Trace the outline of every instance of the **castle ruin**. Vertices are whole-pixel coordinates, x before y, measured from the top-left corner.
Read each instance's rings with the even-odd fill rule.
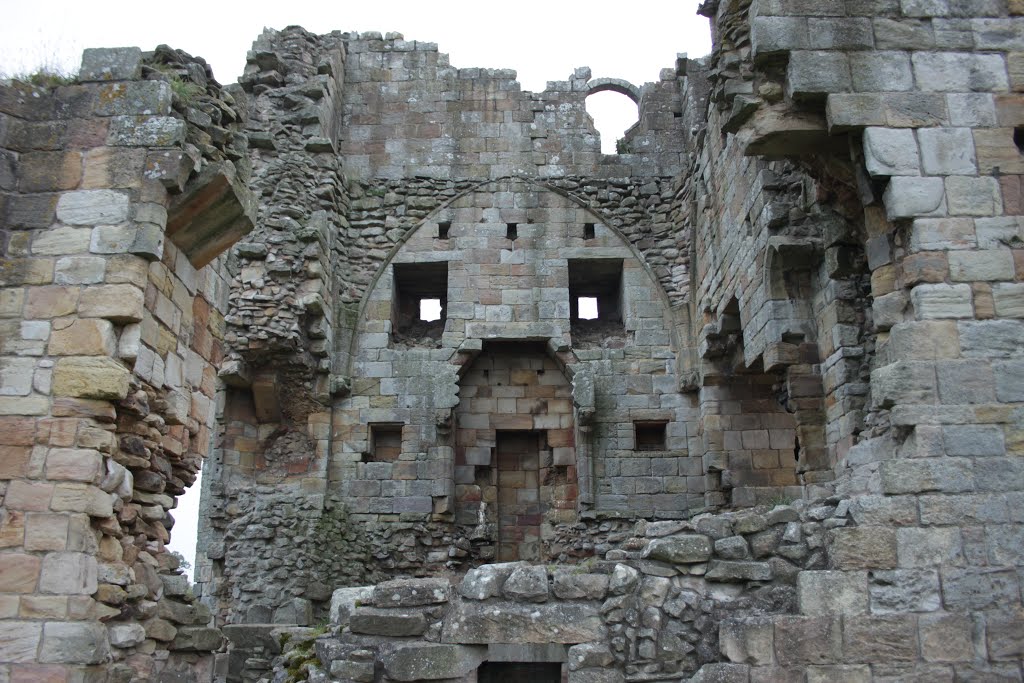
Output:
[[[587,683],[817,683],[827,681],[1022,681],[1024,668],[1024,2],[1007,0],[707,0],[714,52],[701,60],[682,57],[640,86],[583,68],[535,93],[522,90],[513,71],[454,67],[436,45],[389,34],[268,30],[256,39],[239,83],[222,88],[204,61],[169,47],[86,50],[77,82],[46,88],[10,80],[0,92],[0,682],[519,681]],[[203,468],[203,497],[194,588],[167,549],[176,502]],[[603,154],[584,100],[607,89],[633,99],[640,115],[613,155]]]

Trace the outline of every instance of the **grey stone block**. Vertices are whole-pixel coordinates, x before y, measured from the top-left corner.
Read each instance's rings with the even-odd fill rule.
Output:
[[[707,536],[690,534],[652,540],[642,554],[643,558],[679,564],[683,564],[703,562],[710,558],[712,548],[711,541]]]
[[[1019,361],[1013,361],[995,362],[993,366],[996,382],[996,397],[998,401],[1005,403],[1024,402],[1024,360]]]
[[[970,286],[966,284],[949,285],[945,284],[918,284],[911,292],[911,299],[916,317],[920,320],[938,318],[973,318],[972,294]]]
[[[90,48],[83,51],[81,66],[78,77],[81,82],[100,81],[135,80],[141,77],[141,67],[142,53],[138,47],[125,47],[123,48]]]
[[[905,52],[887,51],[876,52],[867,51],[850,53],[850,62],[853,90],[857,92],[879,92],[908,91],[913,89],[913,76],[909,54]]]
[[[352,632],[357,633],[393,637],[418,636],[425,632],[427,625],[425,615],[420,611],[403,611],[365,607],[358,607],[352,613],[349,620],[349,625]]]
[[[389,678],[396,681],[412,681],[450,679],[460,678],[477,669],[484,660],[487,651],[485,647],[416,642],[392,646],[381,652],[380,659]]]
[[[789,96],[800,99],[805,98],[814,99],[823,98],[830,93],[840,93],[849,91],[852,86],[848,59],[844,53],[827,51],[808,51],[792,51],[787,69],[786,89]]]
[[[948,212],[952,215],[977,216],[988,216],[1001,212],[1002,202],[999,185],[995,178],[985,177],[979,178],[964,176],[948,176],[945,181]]]
[[[797,597],[798,609],[801,614],[809,616],[820,616],[834,613],[853,614],[861,614],[867,612],[869,603],[868,597],[867,572],[859,571],[804,571],[797,576]]]
[[[883,194],[883,198],[888,218],[892,220],[922,216],[946,216],[945,190],[943,180],[935,177],[911,177],[899,176],[891,178]]]
[[[954,456],[1002,456],[1006,454],[1006,449],[1003,429],[997,425],[952,425],[942,427],[943,444],[947,455]]]
[[[447,580],[443,578],[425,578],[423,579],[397,579],[377,584],[373,589],[373,604],[378,607],[403,607],[447,603],[450,586]]]
[[[1024,318],[1024,283],[998,283],[993,286],[992,292],[995,305],[996,314],[1001,317],[1012,318]]]
[[[920,168],[917,144],[913,131],[908,129],[897,129],[874,127],[867,127],[864,132],[864,146],[865,162],[868,172],[873,176],[918,175]]]
[[[977,162],[975,153],[973,136],[969,128],[927,128],[917,131],[923,171],[933,175],[974,175],[977,171]]]
[[[1008,90],[1008,80],[1005,59],[1002,55],[992,54],[974,54],[967,52],[916,52],[912,57],[915,79],[922,89],[950,92],[999,92]]]
[[[544,602],[548,600],[549,594],[547,571],[544,566],[533,566],[526,565],[515,568],[502,587],[502,593],[510,599],[531,602]]]
[[[870,611],[875,614],[887,614],[913,612],[929,612],[938,610],[941,606],[938,571],[925,569],[872,570],[869,579]]]
[[[1021,604],[1017,574],[1015,570],[979,567],[962,568],[946,567],[941,570],[943,602],[947,610],[956,611],[964,610],[1011,609]]]
[[[902,459],[883,462],[880,466],[882,489],[886,494],[916,493],[934,491],[955,493],[973,490],[974,486],[972,462],[963,458],[922,458],[920,459]]]

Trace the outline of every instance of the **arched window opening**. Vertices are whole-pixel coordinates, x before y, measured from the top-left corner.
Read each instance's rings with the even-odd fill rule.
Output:
[[[626,96],[617,92],[609,91],[594,92],[586,98],[586,108],[589,115],[593,118],[595,127],[600,135],[602,153],[607,154],[623,153],[627,151],[624,143],[626,131],[638,122],[638,109],[636,103]]]

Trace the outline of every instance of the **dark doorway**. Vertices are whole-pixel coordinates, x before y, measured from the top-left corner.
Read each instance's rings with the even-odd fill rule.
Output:
[[[540,434],[535,431],[500,431],[496,432],[498,483],[499,543],[497,557],[499,562],[519,560],[538,560],[539,554],[541,513],[539,470]]]
[[[562,680],[560,663],[532,663],[510,662],[486,662],[478,669],[478,683],[558,683]]]

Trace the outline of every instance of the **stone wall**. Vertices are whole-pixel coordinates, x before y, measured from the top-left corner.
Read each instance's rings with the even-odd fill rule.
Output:
[[[610,681],[1022,680],[1020,606],[1024,296],[1022,8],[1017,3],[720,1],[701,7],[712,21],[714,52],[703,60],[682,59],[641,88],[579,70],[537,94],[520,90],[513,71],[453,68],[435,46],[390,34],[311,34],[295,26],[258,37],[239,86],[222,90],[201,61],[167,48],[86,52],[82,82],[50,89],[0,85],[0,461],[0,678],[172,676],[254,681],[271,674],[368,681],[491,678],[504,662]],[[165,548],[175,501],[206,456],[197,605]],[[613,88],[638,101],[640,118],[618,155],[601,155],[584,99]],[[598,300],[599,319],[581,320],[580,296]],[[509,556],[556,563],[553,567],[487,562]],[[417,315],[424,298],[441,309],[439,322]],[[317,640],[311,627],[330,613],[334,628]]]
[[[0,207],[2,329],[0,355],[0,439],[3,443],[0,521],[0,675],[6,680],[136,680],[180,670],[210,676],[211,652],[222,645],[219,630],[207,628],[210,612],[197,603],[176,559],[165,551],[176,497],[193,482],[212,441],[227,287],[217,253],[251,226],[251,198],[245,185],[248,166],[238,154],[238,105],[214,80],[203,62],[163,47],[144,56],[138,49],[92,50],[85,52],[78,83],[46,89],[15,82],[0,84],[0,139],[5,165]]]

